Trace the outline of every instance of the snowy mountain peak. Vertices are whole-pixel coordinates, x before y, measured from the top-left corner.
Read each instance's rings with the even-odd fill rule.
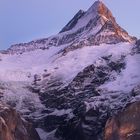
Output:
[[[110,10],[105,6],[103,2],[99,1],[96,1],[87,11],[79,10],[77,14],[72,18],[73,19],[69,21],[71,22],[67,22],[69,23],[60,31],[60,33],[68,31],[72,29],[74,30],[75,28],[75,30],[83,27],[88,25],[90,21],[91,22],[94,22],[96,24],[95,22],[97,21],[99,17],[102,18],[102,21],[100,21],[103,26],[104,22],[104,21],[111,20],[109,21],[116,22],[115,19],[112,14]],[[96,20],[93,20],[94,19]]]
[[[87,10],[87,14],[91,13],[95,15],[96,13],[96,15],[100,15],[106,18],[107,19],[112,21],[115,22],[115,18],[113,16],[111,12],[102,1],[97,1]]]
[[[104,44],[116,44],[122,42],[132,42],[136,40],[135,38],[130,36],[127,32],[118,25],[110,10],[100,1],[96,1],[87,11],[79,10],[79,11],[61,31],[57,34],[48,38],[32,41],[28,43],[24,43],[13,45],[7,50],[8,53],[13,54],[21,54],[25,52],[33,51],[39,49],[49,49],[49,47],[56,46],[66,45],[67,46],[65,50],[62,52],[66,52],[74,50],[81,47],[88,46]]]
[[[94,2],[92,6],[87,10],[87,13],[95,13],[93,14],[97,13],[95,14],[100,13],[101,9],[100,10],[101,6],[104,11],[108,10],[109,12],[109,10],[105,5],[104,3],[100,1],[95,1],[97,2]]]

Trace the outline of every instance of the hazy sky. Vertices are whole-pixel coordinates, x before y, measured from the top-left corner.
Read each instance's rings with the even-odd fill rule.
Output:
[[[47,37],[60,31],[63,26],[74,16],[79,9],[87,10],[94,2],[96,0],[0,0],[0,49],[5,49],[9,47],[13,44],[23,42],[27,42],[35,39]],[[114,16],[115,16],[118,23],[132,35],[134,35],[139,38],[140,38],[140,11],[139,13],[140,0],[103,0],[104,2],[112,12]]]

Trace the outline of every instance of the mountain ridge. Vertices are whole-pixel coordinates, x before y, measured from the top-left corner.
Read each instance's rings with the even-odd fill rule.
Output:
[[[9,53],[22,53],[28,51],[32,51],[38,49],[48,49],[48,47],[54,46],[58,46],[66,44],[69,46],[81,46],[81,44],[90,46],[91,45],[99,45],[103,43],[111,44],[115,44],[123,41],[124,42],[135,42],[136,38],[135,37],[131,37],[128,33],[117,24],[116,21],[111,12],[101,1],[96,1],[88,10],[84,12],[85,11],[80,10],[64,28],[57,34],[53,36],[46,38],[33,41],[32,41],[28,43],[24,43],[12,45],[7,51]]]

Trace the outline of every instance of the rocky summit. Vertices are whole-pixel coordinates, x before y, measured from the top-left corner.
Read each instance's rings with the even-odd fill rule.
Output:
[[[135,37],[131,36],[121,27],[117,23],[110,10],[106,7],[104,3],[100,1],[96,1],[87,11],[80,10],[61,31],[57,34],[47,38],[35,40],[30,42],[13,45],[8,49],[4,51],[0,51],[0,102],[4,102],[0,106],[0,136],[0,140],[74,140],[138,140],[140,131],[139,128],[139,113],[140,91],[140,41]]]

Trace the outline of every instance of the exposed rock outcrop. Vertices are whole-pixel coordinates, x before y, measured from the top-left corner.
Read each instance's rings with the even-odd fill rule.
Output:
[[[40,98],[45,105],[48,109],[48,113],[46,117],[42,120],[40,125],[48,131],[56,130],[56,136],[58,137],[62,137],[66,140],[89,140],[96,137],[96,139],[94,140],[98,140],[102,133],[104,124],[108,118],[109,113],[108,113],[111,109],[109,102],[109,101],[111,97],[106,97],[104,98],[100,97],[100,91],[95,90],[99,87],[99,86],[109,80],[113,79],[115,75],[121,72],[125,67],[125,58],[126,57],[122,56],[115,61],[111,61],[111,56],[107,56],[109,57],[104,57],[99,60],[98,60],[97,64],[94,64],[87,67],[84,70],[77,74],[77,76],[72,80],[70,84],[62,89],[61,87],[60,91],[55,84],[56,83],[52,83],[53,87],[53,88],[48,87],[47,88],[46,83],[43,88],[45,91],[44,93],[40,93]],[[54,108],[58,110],[59,114],[59,117],[58,114],[53,113],[54,109]],[[94,101],[96,105],[96,99],[97,100],[98,108],[97,106],[94,110]],[[112,72],[116,74],[112,76]],[[65,114],[61,113],[59,112],[65,112]],[[72,119],[70,116],[70,112],[71,113]],[[114,104],[114,110],[116,109]],[[69,114],[66,114],[66,112],[69,112]],[[100,61],[100,66],[99,64]]]
[[[115,116],[108,120],[105,129],[105,140],[140,140],[140,102],[135,102],[127,107],[124,111],[120,112]]]
[[[40,139],[36,131],[31,124],[30,124],[21,118],[20,116],[15,110],[4,104],[3,105],[0,101],[0,140],[40,140]]]

